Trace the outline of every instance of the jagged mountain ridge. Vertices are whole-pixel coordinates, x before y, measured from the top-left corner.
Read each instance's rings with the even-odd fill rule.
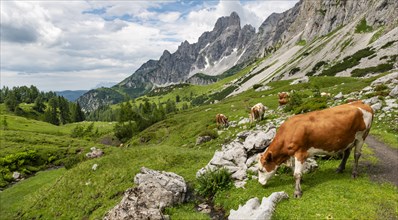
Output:
[[[291,9],[282,13],[274,13],[265,20],[256,34],[254,28],[248,25],[240,29],[240,18],[235,12],[228,17],[219,18],[213,30],[202,34],[197,43],[190,44],[186,41],[181,44],[175,53],[165,51],[158,61],[151,60],[144,64],[131,76],[112,88],[133,96],[139,96],[149,91],[155,86],[163,86],[175,83],[185,82],[205,84],[210,82],[194,77],[195,73],[203,73],[211,76],[219,74],[236,64],[246,63],[270,54],[275,57],[279,55],[281,59],[273,59],[280,62],[267,69],[269,74],[260,74],[239,88],[239,92],[247,90],[255,82],[265,82],[277,78],[286,78],[286,70],[293,68],[288,62],[297,61],[292,59],[297,56],[301,48],[294,44],[299,41],[311,42],[334,31],[338,31],[342,26],[354,28],[361,18],[366,20],[367,24],[375,29],[380,26],[384,26],[384,32],[391,30],[397,22],[397,12],[398,2],[389,0],[372,1],[308,0],[301,0]],[[311,69],[319,59],[315,56],[314,61],[307,65],[305,69]],[[338,54],[328,59],[333,63],[340,57],[345,56]],[[93,110],[84,104],[81,104],[86,111]],[[265,64],[254,70],[264,69]],[[358,41],[365,40],[360,38],[353,39]],[[112,100],[105,102],[113,105]],[[351,32],[347,31],[344,33],[355,35]],[[268,65],[274,64],[268,61]]]

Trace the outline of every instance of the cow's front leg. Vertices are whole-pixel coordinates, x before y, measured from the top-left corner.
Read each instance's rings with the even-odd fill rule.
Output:
[[[295,171],[294,169],[295,187],[294,196],[295,198],[299,198],[302,196],[301,183],[301,179],[304,167],[304,163],[305,159],[298,159],[296,156],[295,159]],[[302,161],[304,162],[301,162]]]

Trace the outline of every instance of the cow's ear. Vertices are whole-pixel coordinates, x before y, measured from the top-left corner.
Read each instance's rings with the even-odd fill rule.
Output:
[[[272,161],[272,152],[268,152],[267,156],[266,157],[266,162],[268,163]]]

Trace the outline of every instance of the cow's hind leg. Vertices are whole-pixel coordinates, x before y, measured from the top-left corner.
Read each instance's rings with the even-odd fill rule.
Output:
[[[341,162],[339,166],[336,170],[337,173],[342,173],[345,169],[345,167],[347,160],[349,157],[351,150],[351,148],[347,148],[343,153],[343,157]]]
[[[358,176],[358,162],[361,155],[362,145],[363,147],[364,141],[361,137],[361,139],[357,139],[355,143],[355,149],[354,160],[355,160],[353,169],[352,173],[352,177],[355,178]]]
[[[301,183],[301,179],[304,167],[304,163],[305,159],[301,161],[303,161],[302,163],[296,156],[295,158],[295,167],[294,171],[295,185],[294,197],[296,198],[300,198],[302,196]]]

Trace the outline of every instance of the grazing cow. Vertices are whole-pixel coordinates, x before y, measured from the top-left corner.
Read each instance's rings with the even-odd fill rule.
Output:
[[[349,156],[351,149],[355,147],[355,152],[354,156],[355,162],[352,173],[353,178],[357,177],[358,173],[358,161],[361,155],[361,149],[370,129],[373,118],[373,112],[372,108],[361,101],[357,101],[331,108],[293,116],[281,125],[274,139],[270,145],[261,156],[259,160],[259,182],[264,186],[268,179],[272,177],[280,164],[293,157],[295,161],[294,177],[296,182],[294,196],[301,197],[302,193],[300,185],[304,163],[308,157],[318,154],[325,154],[332,155],[343,151],[343,158],[336,172],[341,172],[345,169],[346,161]]]
[[[251,108],[249,118],[251,123],[252,123],[256,120],[262,120],[265,112],[266,108],[262,103],[258,103]]]
[[[224,127],[228,127],[229,125],[228,119],[225,115],[221,114],[217,114],[216,117],[216,119],[217,127],[224,126]]]
[[[289,101],[289,93],[285,92],[280,92],[282,93],[278,93],[279,100],[278,101],[280,106],[287,104]]]
[[[321,97],[329,97],[332,95],[330,93],[322,92],[320,93]]]

